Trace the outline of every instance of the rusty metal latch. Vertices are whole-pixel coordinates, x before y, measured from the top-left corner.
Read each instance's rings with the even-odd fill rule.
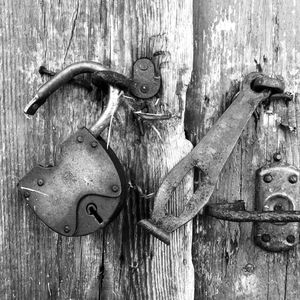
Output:
[[[145,99],[154,96],[160,89],[160,78],[154,74],[154,65],[149,59],[143,58],[134,63],[132,80],[123,75],[106,69],[100,64],[93,62],[82,62],[71,65],[57,74],[40,88],[35,96],[26,107],[24,111],[26,114],[33,115],[52,93],[62,85],[70,81],[76,75],[88,72],[93,73],[93,83],[99,85],[104,83],[109,86],[109,99],[106,108],[96,123],[89,129],[81,128],[64,142],[61,146],[61,155],[60,160],[56,166],[47,167],[39,166],[35,167],[19,181],[18,187],[24,199],[42,221],[53,230],[63,235],[70,236],[86,235],[106,226],[118,213],[126,196],[127,188],[127,182],[122,165],[112,150],[108,148],[105,141],[101,139],[100,134],[108,125],[119,104],[121,96],[119,88],[129,91],[134,96]]]
[[[233,102],[207,134],[192,151],[177,164],[170,172],[163,181],[158,191],[154,200],[154,206],[151,219],[144,219],[139,222],[140,225],[162,241],[168,244],[170,243],[170,233],[182,226],[196,215],[204,206],[209,200],[214,190],[219,175],[248,121],[259,104],[266,100],[270,101],[274,95],[283,93],[285,88],[282,78],[272,78],[260,73],[250,73],[243,80],[240,91]],[[201,178],[202,180],[197,189],[187,203],[179,216],[167,214],[165,208],[174,191],[187,173],[195,167],[201,169]]]
[[[299,197],[300,184],[299,180],[300,172],[297,168],[288,164],[281,163],[279,159],[274,159],[273,163],[265,165],[257,171],[256,178],[256,188],[255,211],[246,211],[244,201],[237,201],[233,203],[213,204],[207,204],[205,211],[206,214],[219,219],[238,222],[254,222],[254,239],[256,244],[265,250],[270,251],[284,251],[289,250],[294,247],[299,241],[300,204],[298,199]],[[274,157],[279,157],[277,153]]]

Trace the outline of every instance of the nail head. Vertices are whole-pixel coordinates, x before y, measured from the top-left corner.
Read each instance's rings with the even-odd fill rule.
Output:
[[[38,187],[39,186],[43,186],[44,184],[44,180],[40,178],[40,179],[37,180]]]
[[[69,233],[70,231],[70,227],[67,225],[64,226],[64,231],[65,233]]]
[[[293,184],[297,182],[298,178],[297,179],[297,175],[293,175],[289,176],[289,182]]]
[[[269,183],[273,180],[273,178],[271,174],[266,174],[266,176],[265,174],[263,178],[264,182]]]
[[[83,142],[83,137],[82,136],[78,136],[77,139],[78,142],[81,143]]]
[[[91,144],[92,149],[93,148],[96,148],[98,145],[99,144],[95,141],[94,140]]]
[[[119,190],[119,186],[117,185],[113,185],[112,188],[111,188],[113,192],[118,192]]]

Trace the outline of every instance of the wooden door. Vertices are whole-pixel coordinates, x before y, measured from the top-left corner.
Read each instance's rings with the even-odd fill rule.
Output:
[[[201,1],[194,1],[194,62],[193,75],[187,101],[186,128],[189,138],[194,144],[201,139],[230,103],[238,89],[238,85],[244,75],[252,71],[262,71],[269,75],[282,75],[286,83],[286,90],[295,94],[295,99],[287,105],[277,101],[267,109],[261,106],[252,118],[232,154],[222,173],[211,201],[218,202],[244,199],[249,210],[254,209],[255,189],[255,171],[271,160],[274,153],[280,150],[284,161],[299,167],[299,133],[298,129],[299,117],[299,99],[297,94],[299,90],[299,19],[300,3],[296,1]],[[192,254],[195,271],[195,299],[300,299],[298,248],[284,253],[267,253],[253,244],[253,225],[249,223],[234,223],[217,220],[207,217],[198,216],[194,221]]]
[[[245,200],[249,209],[254,207],[255,170],[270,160],[274,152],[281,151],[284,160],[299,167],[299,147],[297,125],[299,121],[299,100],[297,96],[299,81],[298,65],[300,46],[298,41],[300,4],[295,1],[255,0],[248,1],[156,0],[126,0],[122,1],[96,0],[53,0],[0,0],[0,92],[1,185],[0,220],[0,291],[1,299],[167,299],[185,300],[196,299],[300,299],[298,255],[299,247],[285,253],[267,253],[254,245],[252,237],[252,224],[228,223],[200,215],[172,235],[171,246],[166,246],[136,226],[138,220],[149,216],[153,202],[153,196],[166,174],[204,135],[231,102],[244,74],[261,68],[266,74],[280,74],[285,78],[287,90],[296,95],[288,108],[277,102],[267,111],[261,106],[256,117],[252,118],[223,171],[211,202]],[[55,93],[33,119],[26,119],[22,110],[40,85],[47,80],[38,74],[39,65],[44,65],[53,70],[59,70],[71,63],[83,60],[93,60],[129,76],[133,62],[138,58],[147,56],[155,60],[162,75],[162,88],[159,97],[142,103],[126,98],[114,118],[111,129],[110,144],[122,163],[127,174],[129,195],[121,214],[106,229],[85,237],[67,238],[58,235],[43,225],[21,199],[16,187],[18,180],[37,163],[47,164],[55,162],[59,144],[80,125],[91,126],[101,114],[103,103],[98,91],[90,92],[68,84]],[[168,209],[176,214],[193,191],[193,174],[190,173],[176,191]],[[166,121],[144,122],[144,136],[140,131],[132,112],[144,107],[151,113],[170,113],[173,117]],[[109,138],[106,130],[102,138]]]

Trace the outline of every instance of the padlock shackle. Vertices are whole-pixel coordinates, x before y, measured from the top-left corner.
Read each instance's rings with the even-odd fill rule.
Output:
[[[40,106],[42,106],[50,95],[63,85],[70,81],[74,77],[80,74],[85,73],[92,73],[107,70],[104,66],[96,62],[86,61],[81,61],[83,62],[74,63],[68,66],[53,77],[39,88],[39,89],[31,101],[27,105],[24,110],[24,113],[28,115],[34,115]]]
[[[58,73],[46,83],[40,87],[33,99],[27,105],[24,110],[24,113],[28,115],[34,115],[39,108],[41,106],[45,103],[48,97],[58,89],[58,88],[67,83],[76,76],[83,73],[93,73],[106,71],[118,74],[118,80],[117,85],[123,87],[121,88],[126,88],[130,82],[124,75],[114,72],[110,71],[102,65],[96,62],[86,61],[75,63],[70,65]],[[109,84],[109,100],[106,108],[99,119],[96,123],[90,130],[97,138],[101,133],[109,124],[110,120],[117,108],[119,103],[120,93],[119,89],[113,87]]]
[[[89,130],[95,137],[98,137],[107,126],[109,126],[111,119],[118,107],[120,99],[120,97],[122,94],[118,88],[113,87],[109,84],[109,100],[105,109],[98,120]]]

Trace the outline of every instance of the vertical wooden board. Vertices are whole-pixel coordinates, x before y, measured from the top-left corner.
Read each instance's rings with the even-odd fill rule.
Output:
[[[287,84],[286,90],[294,93],[298,92],[299,73],[297,68],[299,47],[297,37],[299,28],[297,17],[300,8],[297,2],[270,1],[194,1],[194,64],[192,82],[187,98],[186,129],[190,140],[194,143],[198,142],[224,110],[228,97],[236,80],[241,80],[243,75],[262,68],[264,73],[283,75]],[[296,260],[298,248],[287,253],[267,253],[253,244],[252,224],[227,224],[205,217],[199,216],[194,223],[193,256],[195,271],[195,299],[298,299],[299,291],[297,276],[298,268]],[[297,125],[297,117],[298,97],[287,109],[284,105],[276,103],[267,110],[262,107],[258,110],[259,120],[253,117],[222,173],[217,187],[211,201],[220,201],[226,198],[230,203],[240,195],[241,199],[245,200],[249,209],[254,209],[255,193],[255,171],[271,159],[274,152],[282,151],[285,161],[299,165],[299,146],[297,136],[289,129]],[[226,245],[232,245],[232,255],[228,256],[224,255]],[[238,171],[229,167],[239,161]],[[236,239],[231,238],[234,231]],[[218,245],[222,242],[224,250]]]
[[[192,67],[192,1],[165,1],[126,1],[121,5],[117,2],[106,1],[107,12],[102,17],[101,24],[115,24],[109,28],[103,39],[114,41],[108,47],[104,60],[110,61],[115,68],[129,73],[133,60],[143,56],[154,57],[160,70],[162,78],[162,90],[159,98],[145,102],[148,112],[157,113],[171,113],[172,117],[169,121],[148,123],[144,121],[145,135],[141,136],[126,105],[120,110],[112,127],[112,143],[123,163],[128,166],[129,198],[125,207],[119,218],[105,232],[104,244],[103,277],[101,291],[101,299],[193,299],[193,270],[191,258],[191,223],[173,234],[172,245],[168,247],[152,237],[136,226],[138,220],[148,216],[153,204],[153,196],[163,178],[172,167],[191,150],[191,144],[184,138],[183,121],[186,89],[190,79]],[[175,211],[185,197],[190,195],[192,187],[192,179],[190,174],[171,201],[170,210]]]
[[[1,298],[6,299],[99,299],[193,299],[193,269],[191,257],[192,224],[188,224],[173,235],[172,244],[169,248],[136,227],[137,220],[149,215],[153,202],[153,194],[169,169],[191,149],[191,144],[185,139],[183,125],[186,90],[192,70],[192,1],[123,1],[33,1],[4,1],[0,2],[1,70],[0,78],[1,166],[1,203],[0,207],[1,221]],[[101,113],[103,103],[96,100],[98,92],[89,94],[81,88],[67,85],[55,93],[33,119],[27,120],[22,113],[23,109],[38,88],[47,78],[42,79],[36,70],[43,64],[54,70],[59,70],[71,63],[82,60],[95,60],[117,71],[130,75],[133,61],[142,56],[152,57],[155,52],[162,76],[163,87],[159,99],[150,100],[145,104],[150,113],[172,113],[172,119],[163,122],[145,123],[145,135],[141,137],[128,103],[140,109],[140,103],[130,100],[124,101],[112,124],[111,145],[126,169],[130,188],[129,197],[122,213],[106,230],[82,238],[67,238],[59,236],[44,226],[20,199],[16,191],[16,183],[36,163],[55,163],[58,146],[79,125],[91,126]],[[170,211],[176,211],[185,197],[190,195],[192,187],[191,173],[176,192],[170,206]],[[102,136],[107,140],[107,132]]]

